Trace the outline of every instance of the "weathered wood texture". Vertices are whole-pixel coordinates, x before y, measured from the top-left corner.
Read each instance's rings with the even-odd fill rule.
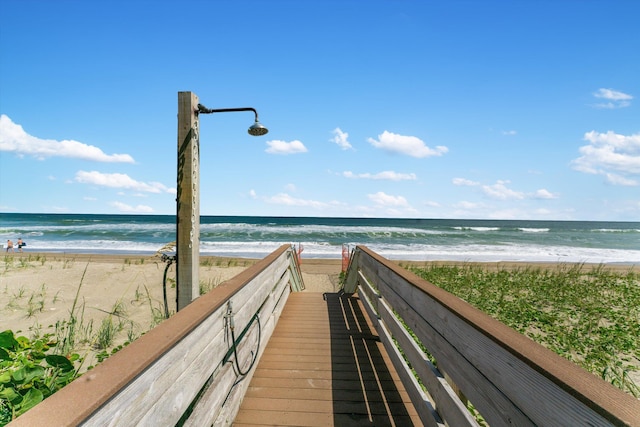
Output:
[[[389,358],[374,331],[357,296],[340,293],[305,293],[291,294],[274,333],[260,361],[233,426],[263,425],[294,426],[349,426],[422,425]]]
[[[397,367],[404,363],[398,353],[393,351],[395,340],[427,389],[427,400],[418,388],[410,393],[423,422],[429,426],[441,418],[451,425],[473,425],[474,421],[467,414],[463,404],[441,373],[446,373],[492,427],[537,425],[548,426],[640,426],[640,401],[625,393],[476,309],[465,302],[362,246],[358,246],[354,252],[346,280],[345,291],[366,295],[366,302],[379,334]],[[437,368],[431,363],[406,330],[405,325],[410,328],[418,340],[435,359]],[[415,381],[404,376],[405,386],[409,391]]]
[[[199,259],[200,237],[200,216],[199,139],[199,121],[196,113],[198,98],[193,92],[178,92],[177,184],[176,207],[176,249],[177,261],[176,266],[177,300],[178,310],[181,310],[199,296]]]
[[[14,421],[10,426],[157,426],[174,425],[182,418],[186,425],[229,425],[233,419],[256,366],[243,378],[237,374],[231,344],[229,311],[233,314],[239,364],[243,371],[248,370],[255,352],[262,353],[273,331],[290,292],[291,283],[302,284],[293,248],[284,245],[267,257],[193,302],[178,313],[38,405]]]

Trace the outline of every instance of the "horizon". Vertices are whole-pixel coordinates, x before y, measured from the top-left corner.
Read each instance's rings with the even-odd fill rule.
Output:
[[[570,222],[597,223],[617,223],[640,224],[640,220],[636,221],[629,220],[625,221],[609,220],[578,220],[530,219],[496,219],[474,218],[431,218],[409,217],[353,217],[331,216],[300,216],[278,215],[209,215],[201,214],[200,217],[217,218],[268,218],[287,219],[354,220],[373,220],[396,221],[460,221],[471,222],[475,221],[482,222]],[[55,212],[51,213],[39,212],[0,212],[0,216],[5,215],[38,215],[83,216],[138,216],[142,217],[146,216],[151,217],[176,217],[176,213],[170,214],[127,213],[83,213]]]
[[[304,249],[307,257],[340,257],[346,246],[364,245],[390,259],[419,260],[551,261],[621,263],[636,263],[639,258],[638,236],[640,232],[640,222],[432,219],[350,218],[238,216],[202,216],[199,229],[201,254],[227,256],[262,257],[283,244],[292,244]],[[0,238],[14,241],[20,235],[28,245],[27,252],[98,253],[156,253],[176,244],[177,232],[175,215],[71,214],[17,214],[0,213]]]
[[[200,216],[247,216],[309,218],[355,218],[637,222],[640,217],[640,107],[637,101],[640,90],[640,33],[636,21],[640,13],[640,2],[625,1],[561,2],[538,0],[470,2],[466,0],[438,2],[371,0],[364,9],[357,0],[199,2],[195,1],[61,2],[4,0],[0,5],[4,19],[0,34],[0,154],[0,213],[103,215],[175,215],[178,92],[191,90],[208,109],[254,107],[270,133],[256,138],[246,133],[255,118],[251,113],[213,114],[200,117]],[[185,23],[175,21],[186,11],[191,12]]]

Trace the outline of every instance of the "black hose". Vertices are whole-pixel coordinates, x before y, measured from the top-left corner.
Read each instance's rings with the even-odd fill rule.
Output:
[[[240,335],[238,340],[241,340],[247,332],[253,321],[257,321],[258,327],[258,338],[257,345],[255,351],[256,352],[252,351],[252,360],[249,366],[246,371],[242,371],[239,364],[237,350],[236,339],[234,331],[234,327],[233,322],[230,322],[230,326],[233,350],[236,368],[240,376],[246,376],[250,371],[256,362],[261,342],[261,324],[259,316],[259,313],[256,313]]]
[[[167,319],[169,318],[168,303],[167,296],[166,281],[168,269],[175,260],[175,256],[169,256],[163,253],[162,260],[167,263],[164,271],[163,282],[163,296],[164,302],[165,318]]]

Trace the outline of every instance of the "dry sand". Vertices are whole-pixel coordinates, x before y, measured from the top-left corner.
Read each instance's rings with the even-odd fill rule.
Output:
[[[166,264],[157,256],[32,253],[7,254],[0,262],[0,332],[9,329],[31,338],[34,334],[54,333],[56,322],[68,321],[75,300],[77,318],[81,319],[82,335],[95,341],[100,325],[119,304],[121,308],[119,316],[111,318],[122,327],[115,341],[116,346],[147,331],[159,321],[158,314],[164,311],[162,285]],[[303,280],[307,292],[335,292],[339,290],[339,276],[343,265],[340,259],[303,259],[301,265]],[[232,277],[255,263],[256,259],[201,257],[200,284],[207,288],[211,288]],[[168,270],[167,298],[170,311],[175,312],[175,263]],[[529,264],[523,263],[482,263],[490,268],[520,268]],[[403,267],[410,264],[420,266],[428,264],[424,262],[399,262]],[[628,271],[632,266],[616,265],[606,267]],[[548,267],[554,264],[535,264],[536,267]],[[91,348],[91,342],[85,348]]]
[[[56,322],[69,321],[74,301],[76,317],[81,320],[81,332],[78,337],[95,338],[102,322],[120,304],[120,315],[112,318],[123,329],[118,333],[115,345],[120,344],[147,331],[159,320],[158,313],[164,313],[163,292],[163,277],[166,265],[158,256],[31,253],[6,254],[0,262],[0,331],[11,329],[17,334],[31,337],[36,334],[54,333]],[[301,269],[306,291],[317,292],[338,292],[341,260],[302,260]],[[231,278],[255,263],[256,259],[201,257],[200,285],[210,289]],[[175,276],[175,263],[168,270],[167,298],[170,312],[175,312],[176,303]]]

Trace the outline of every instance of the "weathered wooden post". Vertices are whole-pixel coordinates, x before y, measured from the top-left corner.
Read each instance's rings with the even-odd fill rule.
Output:
[[[199,296],[199,258],[200,236],[200,207],[199,196],[200,192],[199,163],[200,159],[199,144],[199,114],[252,111],[255,116],[255,121],[248,129],[248,133],[253,136],[261,136],[268,133],[268,129],[259,123],[257,111],[253,107],[235,108],[210,109],[198,103],[198,97],[191,92],[178,92],[178,145],[177,178],[176,251],[177,311],[181,310]]]
[[[199,258],[200,236],[200,215],[199,188],[200,184],[199,171],[199,136],[198,97],[191,92],[178,92],[178,124],[177,191],[176,202],[177,206],[176,223],[176,266],[177,310],[181,310],[199,296]]]

